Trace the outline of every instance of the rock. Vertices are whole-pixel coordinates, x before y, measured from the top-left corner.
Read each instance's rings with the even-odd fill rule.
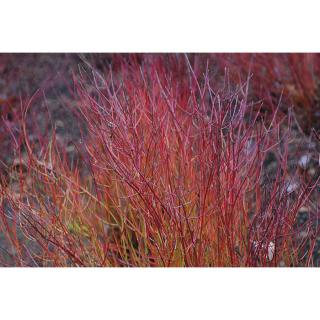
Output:
[[[303,169],[306,169],[307,168],[309,163],[311,159],[311,158],[310,154],[304,154],[306,155],[302,155],[299,160],[298,162],[299,166]]]

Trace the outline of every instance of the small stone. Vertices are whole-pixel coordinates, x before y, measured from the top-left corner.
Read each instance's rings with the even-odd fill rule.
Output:
[[[279,264],[280,267],[286,267],[285,263],[282,259]]]
[[[58,129],[58,127],[63,128],[64,127],[64,123],[60,120],[56,120],[58,121],[55,121],[55,124]]]
[[[308,234],[306,231],[302,231],[299,233],[299,237],[302,238],[306,238]]]
[[[298,162],[299,166],[303,169],[306,169],[311,159],[311,156],[308,154],[304,154],[306,155],[301,156]]]
[[[271,241],[268,246],[268,257],[269,261],[272,261],[274,256],[275,248],[275,243]]]
[[[316,172],[315,168],[311,168],[308,170],[308,174],[312,176],[313,176],[317,173]]]
[[[287,183],[287,187],[286,189],[287,193],[291,193],[298,189],[299,185],[297,182],[293,181]]]
[[[304,206],[300,208],[299,208],[298,212],[301,213],[308,213],[308,208]]]
[[[70,145],[68,146],[67,146],[65,150],[67,153],[71,153],[74,152],[75,148],[75,146],[74,145]]]

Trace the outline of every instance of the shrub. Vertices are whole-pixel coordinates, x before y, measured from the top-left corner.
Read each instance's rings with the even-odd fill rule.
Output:
[[[29,106],[25,107],[20,140],[28,151],[24,161],[20,151],[20,161],[11,172],[19,182],[19,190],[15,194],[10,187],[2,187],[2,214],[3,228],[14,247],[20,265],[71,266],[277,266],[283,264],[287,266],[312,265],[312,254],[319,231],[317,225],[318,203],[313,206],[305,224],[297,226],[297,217],[302,206],[309,205],[318,181],[310,181],[288,166],[291,120],[291,116],[278,116],[279,106],[266,116],[260,113],[261,105],[250,101],[248,97],[250,83],[217,85],[208,67],[203,74],[195,72],[186,55],[182,61],[173,56],[150,55],[141,62],[129,58],[120,59],[117,74],[111,70],[100,72],[91,68],[81,69],[75,80],[77,115],[88,127],[79,148],[86,174],[81,174],[78,167],[70,167],[63,145],[59,145],[54,134],[48,139],[39,139],[42,147],[36,150],[28,138],[25,122]],[[270,155],[275,156],[277,167],[274,175],[270,176],[264,166]],[[17,237],[18,231],[34,245],[27,245]],[[302,230],[306,233],[302,239],[300,235]]]

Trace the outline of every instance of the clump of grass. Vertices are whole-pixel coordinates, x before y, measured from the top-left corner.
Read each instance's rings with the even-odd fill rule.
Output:
[[[21,123],[21,140],[27,151],[24,171],[22,161],[15,170],[20,189],[14,194],[9,185],[1,189],[3,230],[16,249],[17,262],[21,265],[73,266],[276,266],[283,264],[289,266],[312,265],[312,252],[319,230],[311,224],[317,219],[317,208],[310,212],[310,218],[303,227],[307,234],[301,240],[296,223],[299,209],[310,202],[310,196],[319,182],[309,182],[289,172],[287,164],[291,117],[277,117],[278,106],[268,117],[260,114],[261,105],[248,101],[249,81],[237,86],[217,86],[207,66],[203,74],[195,73],[187,57],[178,65],[158,56],[151,56],[142,63],[128,58],[120,60],[117,73],[96,71],[90,67],[81,70],[75,81],[78,118],[86,123],[88,133],[78,147],[87,175],[81,175],[77,166],[70,167],[63,146],[56,141],[54,133],[49,140],[39,138],[41,148],[37,151],[29,140],[25,124],[26,108]],[[270,152],[278,159],[276,173],[271,177],[265,172],[263,164]],[[19,229],[34,246],[27,246],[16,236]],[[299,188],[288,188],[293,179],[299,183]]]

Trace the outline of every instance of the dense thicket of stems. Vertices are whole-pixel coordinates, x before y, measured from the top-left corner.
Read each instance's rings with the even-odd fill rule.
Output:
[[[312,194],[317,191],[318,180],[310,181],[288,166],[289,148],[291,141],[292,113],[281,114],[281,100],[266,113],[261,112],[265,105],[260,101],[254,103],[249,94],[254,77],[237,84],[226,71],[222,82],[213,76],[209,62],[204,68],[198,68],[185,56],[162,57],[154,55],[141,62],[128,58],[119,60],[116,73],[113,69],[98,71],[89,64],[74,77],[75,101],[70,107],[85,124],[87,131],[77,149],[82,156],[78,166],[70,166],[64,146],[57,142],[55,134],[48,138],[39,137],[40,145],[36,147],[29,139],[26,119],[33,103],[28,103],[23,109],[19,139],[15,138],[20,161],[12,167],[10,175],[15,177],[19,184],[18,190],[14,192],[10,183],[1,187],[1,226],[16,251],[11,255],[16,265],[68,266],[285,266],[312,265],[312,252],[319,230],[317,226],[319,207],[313,200]],[[304,225],[297,226],[297,218],[300,208],[310,206],[309,218]],[[277,166],[273,175],[267,172],[265,164],[271,154],[275,158]]]

